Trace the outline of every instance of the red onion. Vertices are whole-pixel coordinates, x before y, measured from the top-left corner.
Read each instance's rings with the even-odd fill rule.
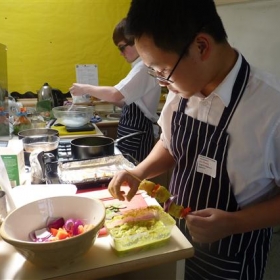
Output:
[[[173,195],[175,196],[171,196],[164,204],[164,211],[168,213],[169,211],[169,209],[174,200],[177,196],[178,195]]]
[[[78,229],[78,228],[81,224],[83,226],[84,225],[82,221],[80,220],[76,220],[73,227],[73,234],[74,236],[79,234]]]
[[[64,228],[68,231],[72,230],[74,226],[75,220],[73,219],[70,219],[66,220],[66,221],[64,225]]]
[[[84,226],[84,224],[81,220],[77,219],[77,220],[73,219],[69,219],[65,222],[63,218],[53,218],[49,217],[47,220],[47,226],[48,227],[35,230],[29,233],[29,237],[31,241],[38,242],[42,242],[47,241],[52,237],[51,228],[56,229],[63,228],[73,236],[78,235],[79,233],[79,227],[80,225]]]
[[[36,242],[37,240],[36,241],[35,231],[33,231],[29,233],[29,237],[32,241]]]
[[[43,229],[38,229],[31,232],[30,232],[29,236],[32,241],[37,242],[43,242],[49,239],[52,235],[48,230],[47,228],[41,228]]]
[[[62,228],[65,223],[64,219],[60,217],[61,218],[51,218],[49,217],[47,221],[47,227],[49,228],[53,228],[57,229]]]

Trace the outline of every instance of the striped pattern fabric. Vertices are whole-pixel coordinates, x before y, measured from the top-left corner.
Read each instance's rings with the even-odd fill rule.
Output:
[[[154,145],[153,125],[152,121],[148,119],[135,103],[133,103],[123,107],[122,114],[119,123],[117,134],[117,138],[119,138],[132,133],[140,131],[145,132],[141,135],[134,136],[122,141],[118,145],[118,147],[122,153],[127,153],[131,155],[135,159],[139,162],[145,159],[152,149]]]
[[[239,211],[240,209],[233,194],[226,167],[228,145],[230,138],[226,131],[232,117],[246,87],[250,72],[250,66],[243,57],[242,64],[233,88],[231,100],[229,106],[225,108],[223,114],[217,127],[201,122],[186,115],[184,112],[187,105],[187,100],[182,98],[177,112],[173,112],[172,125],[172,134],[171,145],[176,164],[171,180],[170,187],[170,192],[178,195],[175,202],[180,205],[189,206],[192,210],[196,210],[208,208],[215,208],[227,211]],[[210,279],[216,280],[220,279],[261,280],[263,276],[268,254],[272,232],[271,228],[229,236],[216,242],[209,244],[201,244],[193,243],[195,250],[195,257],[186,260],[185,279],[190,280]],[[217,161],[217,165],[216,178],[196,171],[198,154]],[[192,239],[185,225],[185,221],[182,219],[178,221],[178,226],[192,243]]]

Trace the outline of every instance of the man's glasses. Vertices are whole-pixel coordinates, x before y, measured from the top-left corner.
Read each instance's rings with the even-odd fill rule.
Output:
[[[126,44],[118,46],[119,51],[123,53],[125,50],[125,48],[130,44]]]
[[[153,69],[152,68],[148,68],[148,74],[155,78],[156,79],[160,82],[164,83],[166,85],[170,85],[168,84],[175,83],[171,80],[170,79],[177,67],[180,62],[185,54],[189,46],[189,44],[187,44],[184,48],[171,72],[170,73],[167,78],[166,78],[159,74]]]

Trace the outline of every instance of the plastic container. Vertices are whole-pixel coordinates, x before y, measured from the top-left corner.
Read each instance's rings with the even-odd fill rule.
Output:
[[[10,132],[9,129],[9,119],[7,118],[8,114],[4,109],[4,107],[0,107],[0,136],[8,136]]]
[[[28,119],[27,114],[26,108],[22,107],[18,113],[17,112],[17,117],[14,123],[13,124],[13,132],[16,136],[18,133],[19,132],[23,130],[30,129],[31,129],[31,121]]]
[[[147,207],[129,210],[120,215],[115,216],[110,220],[105,220],[105,225],[110,236],[110,243],[112,247],[119,256],[122,256],[160,247],[166,244],[170,238],[172,229],[175,224],[175,220],[159,206],[149,206]]]

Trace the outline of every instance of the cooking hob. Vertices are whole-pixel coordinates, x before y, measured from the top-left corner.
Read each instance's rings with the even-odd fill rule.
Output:
[[[72,154],[71,151],[71,145],[69,140],[67,141],[60,141],[57,151],[58,161],[66,161],[73,160]]]
[[[61,139],[58,146],[57,153],[58,161],[63,162],[71,160],[73,160],[71,149],[71,140],[67,139]],[[114,149],[114,155],[121,154],[120,150],[115,146]]]
[[[49,152],[55,154],[55,156],[51,159],[50,160],[54,161],[63,162],[67,161],[74,160],[72,155],[71,148],[71,140],[67,139],[62,140],[61,138],[57,150]],[[27,166],[30,166],[29,159],[29,153],[26,153],[25,151],[25,162]],[[117,147],[115,146],[114,151],[114,155],[121,154],[121,153]]]
[[[71,151],[71,140],[67,139],[61,139],[57,149],[57,158],[56,160],[50,159],[47,161],[45,165],[46,169],[46,182],[49,184],[60,184],[60,180],[59,180],[57,172],[57,167],[59,162],[79,161],[81,160],[77,160],[73,159]],[[135,159],[128,154],[123,154],[121,153],[119,149],[115,146],[114,151],[114,155],[122,154],[123,156],[132,163],[136,166],[138,163]],[[93,184],[92,182],[88,184],[82,184],[84,185],[78,187],[78,189],[85,189],[95,187],[100,187],[99,183]],[[103,183],[103,187],[109,183],[109,181],[105,181],[107,182]],[[98,156],[100,157],[96,157],[96,158],[100,158],[103,156]]]

